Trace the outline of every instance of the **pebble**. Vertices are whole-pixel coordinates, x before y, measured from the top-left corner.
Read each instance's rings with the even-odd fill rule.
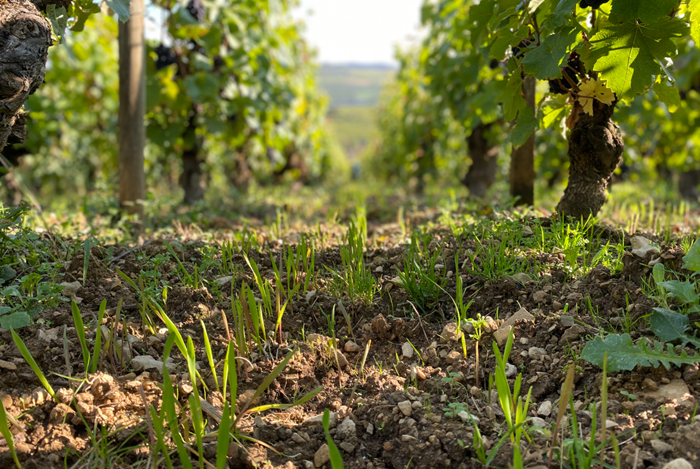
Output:
[[[539,359],[546,355],[546,350],[542,348],[536,347],[530,347],[528,351],[528,356],[533,359]]]
[[[6,369],[12,371],[17,370],[17,366],[14,363],[2,360],[0,360],[0,368]]]
[[[495,340],[497,341],[498,345],[502,347],[506,342],[509,336],[511,328],[519,321],[523,320],[534,321],[535,317],[530,313],[528,312],[526,308],[521,308],[509,318],[495,331],[494,336]]]
[[[581,335],[585,333],[586,330],[585,327],[577,324],[574,324],[565,331],[564,332],[559,340],[559,344],[562,345],[579,339]]]
[[[446,360],[447,364],[451,365],[458,361],[460,361],[459,360],[461,356],[459,352],[455,350],[453,350],[446,356]]]
[[[140,355],[131,359],[131,365],[135,371],[141,371],[145,370],[152,369],[162,370],[163,366],[163,362],[155,359],[149,355]],[[175,370],[176,364],[169,357],[166,363],[167,370],[171,372]]]
[[[560,317],[560,322],[563,327],[568,328],[569,328],[575,325],[574,320],[572,316],[566,315],[564,315]]]
[[[323,414],[320,414],[313,417],[310,417],[303,421],[302,425],[306,426],[313,425],[322,424]],[[338,412],[331,412],[329,418],[329,428],[335,428],[338,423]]]
[[[479,425],[480,421],[478,417],[471,414],[465,410],[461,410],[457,415],[464,423],[470,423],[472,422],[472,420],[475,425]]]
[[[532,298],[535,303],[543,303],[547,300],[548,296],[549,296],[547,292],[543,291],[537,291],[533,293]]]
[[[341,368],[345,368],[348,364],[347,358],[345,357],[343,353],[338,350],[336,350],[337,363],[335,362],[334,361],[334,365],[338,366]]]
[[[543,419],[539,417],[531,417],[530,420],[533,426],[539,428],[544,429],[548,427],[547,422]]]
[[[517,273],[511,276],[517,280],[524,285],[527,285],[534,282],[534,281],[531,276],[526,273],[522,272],[521,273]]]
[[[12,406],[13,404],[13,400],[11,396],[3,393],[4,394],[0,394],[0,401],[4,407],[6,409]]]
[[[670,444],[660,440],[656,439],[650,441],[650,443],[653,449],[659,453],[661,453],[668,452],[673,450],[673,446]]]
[[[650,378],[647,378],[643,380],[642,385],[643,388],[652,391],[657,391],[658,387],[658,385],[655,381]]]
[[[383,445],[383,450],[386,451],[392,451],[394,448],[393,443],[390,441],[386,441]]]
[[[292,439],[293,441],[298,444],[306,444],[306,440],[299,434],[295,432],[294,434],[293,432]]]
[[[630,240],[632,248],[632,254],[644,259],[650,254],[659,254],[660,252],[659,248],[651,245],[651,240],[641,236],[633,236]]]
[[[336,432],[336,437],[342,440],[346,440],[352,438],[356,436],[356,425],[354,421],[350,417],[346,417],[337,427]]]
[[[406,416],[411,416],[412,412],[412,406],[411,401],[407,400],[405,401],[399,402],[397,405],[400,411]]]
[[[314,465],[318,468],[330,461],[330,453],[328,445],[324,443],[316,452],[314,456]]]
[[[682,458],[678,458],[669,462],[663,466],[663,469],[692,469],[693,467],[690,462]]]
[[[64,297],[70,298],[74,296],[81,287],[82,289],[82,285],[78,280],[73,282],[63,282],[58,285],[64,287],[61,293]]]
[[[401,440],[404,442],[413,442],[417,441],[417,438],[411,435],[405,434],[401,436]]]
[[[355,353],[358,352],[363,349],[357,344],[353,341],[349,340],[345,343],[344,348],[345,352],[351,353]]]
[[[508,378],[515,376],[517,373],[517,367],[514,365],[510,363],[506,363],[505,375]]]
[[[405,342],[402,346],[402,356],[409,359],[413,357],[414,355],[414,350],[412,346],[409,342]]]
[[[371,435],[373,435],[374,431],[375,428],[373,424],[371,424],[371,423],[367,425],[366,432]]]
[[[350,454],[353,453],[356,447],[354,444],[347,442],[341,442],[339,445],[340,449],[341,448],[346,452]]]
[[[444,326],[441,335],[441,341],[444,343],[455,342],[459,340],[459,335],[457,327],[456,322],[450,322]]]
[[[537,414],[541,416],[546,417],[550,416],[552,411],[552,405],[551,401],[544,401],[539,407],[537,411]]]

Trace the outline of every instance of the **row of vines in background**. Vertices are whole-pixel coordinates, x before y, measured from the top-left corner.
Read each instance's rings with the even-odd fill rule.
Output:
[[[569,166],[567,138],[579,117],[596,102],[616,108],[614,120],[620,126],[625,144],[624,161],[616,173],[623,178],[669,177],[678,172],[681,194],[697,200],[700,180],[700,64],[697,40],[700,2],[672,0],[661,2],[622,0],[589,3],[572,0],[519,1],[426,0],[422,10],[422,22],[427,30],[424,41],[414,48],[397,53],[400,65],[395,82],[386,88],[378,115],[380,139],[365,156],[367,165],[383,169],[372,173],[381,178],[420,187],[424,181],[436,178],[466,185],[472,195],[483,197],[498,175],[508,174],[506,162],[512,148],[523,144],[534,130],[537,177],[551,187],[565,181]],[[528,115],[521,87],[529,76],[537,80],[534,116]],[[585,87],[592,87],[593,92],[608,90],[611,102],[600,93],[587,100]]]
[[[290,0],[248,0],[233,2],[156,0],[146,13],[160,28],[159,38],[148,40],[146,61],[147,99],[147,137],[146,160],[147,186],[155,191],[183,188],[185,202],[192,203],[203,198],[208,186],[245,190],[252,184],[266,184],[292,179],[310,183],[329,177],[342,162],[342,155],[325,126],[326,98],[318,92],[313,54],[302,38],[300,25],[290,17]],[[51,48],[45,85],[28,101],[30,135],[24,145],[6,149],[4,155],[19,161],[18,179],[39,196],[77,194],[115,184],[118,164],[117,143],[118,78],[117,20],[107,15],[91,16],[81,34],[67,34],[62,45]]]

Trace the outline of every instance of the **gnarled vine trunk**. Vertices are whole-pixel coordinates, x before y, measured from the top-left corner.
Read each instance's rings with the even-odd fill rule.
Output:
[[[22,143],[26,138],[24,104],[28,97],[37,90],[44,80],[48,55],[48,48],[52,45],[50,25],[37,8],[34,3],[28,0],[1,0],[0,5],[0,153],[7,144]]]
[[[535,133],[533,132],[528,138],[524,144],[512,150],[510,169],[510,195],[518,198],[515,205],[534,205],[534,192],[535,170],[534,164],[535,142]],[[535,77],[527,77],[522,84],[522,89],[523,95],[528,106],[520,112],[528,112],[535,113],[536,81]]]
[[[185,193],[184,198],[184,204],[193,204],[198,201],[204,199],[205,189],[205,182],[202,168],[201,147],[196,131],[197,127],[197,118],[201,111],[201,105],[194,105],[189,117],[188,126],[185,130],[183,137],[185,144],[185,148],[182,155],[183,161],[183,171],[179,182]]]
[[[694,169],[686,171],[680,173],[678,184],[680,194],[685,199],[693,201],[697,201],[700,196],[700,192],[698,191],[698,187],[700,184],[700,169]]]
[[[494,183],[498,169],[498,146],[491,143],[485,134],[491,125],[481,123],[473,130],[467,139],[468,150],[472,163],[467,173],[461,181],[469,190],[470,196],[483,198],[490,186]]]
[[[569,180],[563,196],[556,208],[558,213],[578,219],[596,215],[607,199],[607,189],[610,179],[618,165],[621,163],[624,144],[619,127],[611,120],[614,110],[614,105],[608,106],[600,104],[591,116],[581,111],[569,136],[569,147],[568,154],[570,161]]]

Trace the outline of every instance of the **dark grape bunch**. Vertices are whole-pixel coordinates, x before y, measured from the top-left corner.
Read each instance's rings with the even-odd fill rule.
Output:
[[[522,40],[521,40],[518,45],[511,48],[512,53],[515,58],[519,59],[524,57],[524,55],[525,51],[521,52],[521,50],[526,48],[535,41],[531,38],[526,38]]]
[[[177,59],[177,56],[173,49],[161,44],[156,47],[155,51],[157,55],[157,57],[155,65],[157,70],[160,70],[172,64],[176,63]]]
[[[187,5],[186,8],[190,15],[194,18],[199,22],[205,21],[206,16],[206,7],[202,4],[201,0],[190,0]]]
[[[578,73],[585,73],[585,70],[581,61],[578,53],[574,51],[571,54],[567,62],[567,66],[562,68],[563,76],[561,79],[555,79],[549,80],[549,92],[556,94],[567,94],[568,90],[571,89],[572,85],[567,78],[568,77],[572,83],[577,84],[579,83]]]
[[[609,2],[611,0],[580,0],[579,5],[581,8],[585,8],[590,7],[593,9],[597,9],[602,5]]]

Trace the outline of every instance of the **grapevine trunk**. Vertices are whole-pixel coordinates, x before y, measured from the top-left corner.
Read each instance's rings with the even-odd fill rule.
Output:
[[[23,106],[28,97],[35,92],[43,82],[45,76],[48,47],[52,46],[51,29],[48,22],[41,14],[35,5],[30,0],[5,0],[0,3],[0,63],[2,67],[0,71],[0,152],[9,143],[22,143],[26,136]]]
[[[514,147],[511,155],[510,176],[510,195],[518,198],[516,205],[534,205],[534,189],[535,173],[534,164],[535,136],[533,131],[524,144],[516,148]],[[536,79],[532,77],[528,77],[523,82],[522,87],[522,91],[528,107],[519,112],[535,112]]]
[[[611,120],[615,105],[601,107],[595,111],[593,116],[581,112],[569,136],[569,148],[568,155],[570,160],[569,179],[567,187],[562,198],[557,206],[557,212],[562,215],[577,218],[586,218],[590,215],[595,216],[606,201],[608,184],[613,173],[622,160],[624,144],[619,127]]]
[[[470,195],[474,197],[483,198],[490,186],[494,183],[498,168],[498,155],[499,147],[491,143],[485,134],[490,126],[482,123],[473,130],[467,139],[467,143],[470,157],[472,162],[468,172],[462,180],[463,184],[469,189]]]

